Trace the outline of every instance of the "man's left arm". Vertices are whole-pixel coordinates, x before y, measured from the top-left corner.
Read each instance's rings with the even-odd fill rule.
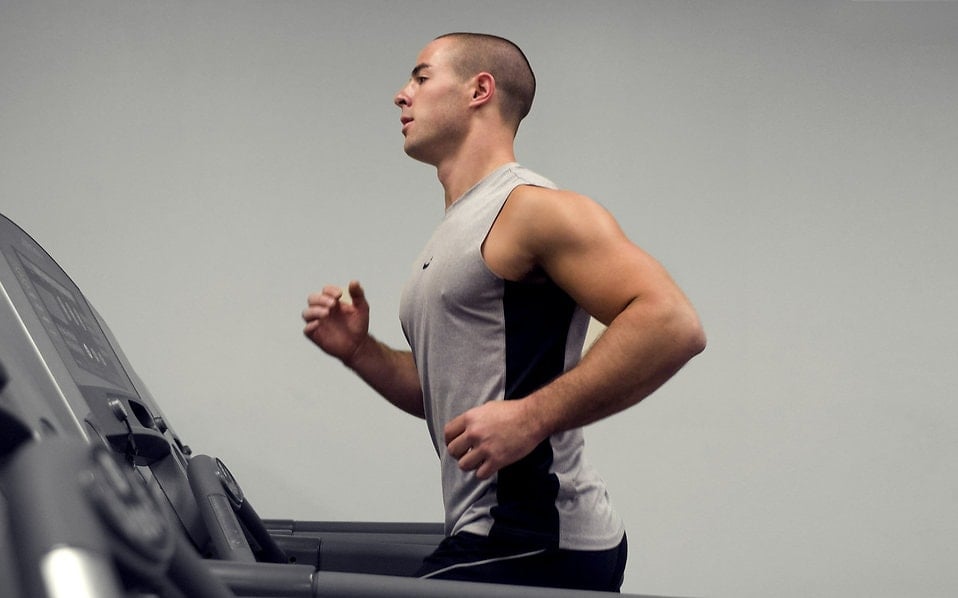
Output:
[[[578,194],[523,186],[512,194],[494,230],[510,241],[513,253],[534,266],[540,267],[586,311],[608,327],[578,365],[550,383],[520,400],[491,402],[470,410],[449,422],[444,431],[448,450],[464,471],[475,470],[478,478],[488,478],[501,468],[520,459],[551,434],[586,425],[633,406],[657,389],[705,347],[705,336],[694,308],[663,267],[652,257],[629,240],[609,213],[595,202]]]

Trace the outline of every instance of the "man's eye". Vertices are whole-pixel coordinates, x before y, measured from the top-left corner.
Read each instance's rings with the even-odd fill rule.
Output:
[[[416,77],[415,80],[417,83],[421,85],[422,84],[426,81],[427,78],[422,76],[418,76],[420,77]]]

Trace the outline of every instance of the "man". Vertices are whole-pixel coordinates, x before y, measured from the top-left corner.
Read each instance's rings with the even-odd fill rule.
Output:
[[[425,419],[440,458],[447,538],[425,562],[419,575],[426,577],[617,591],[621,585],[626,553],[625,528],[611,506],[602,480],[582,457],[582,427],[640,402],[704,348],[705,338],[694,309],[660,264],[627,239],[612,217],[592,199],[564,190],[516,163],[513,147],[517,128],[532,104],[536,80],[520,48],[502,38],[476,34],[449,34],[433,41],[421,51],[408,83],[396,94],[406,154],[436,167],[445,195],[445,217],[415,264],[401,301],[400,318],[412,351],[393,350],[368,334],[369,306],[359,282],[349,283],[350,303],[342,301],[342,289],[330,286],[308,297],[304,334],[326,352],[336,357],[401,410]],[[590,314],[608,327],[579,362]]]

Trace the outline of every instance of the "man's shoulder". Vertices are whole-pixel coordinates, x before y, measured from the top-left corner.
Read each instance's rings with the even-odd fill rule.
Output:
[[[578,245],[598,235],[606,235],[619,229],[615,219],[604,207],[590,197],[574,191],[541,187],[533,185],[522,185],[515,188],[509,198],[501,215],[510,222],[514,238],[531,247],[533,252],[540,255],[553,250],[559,245],[571,244]]]
[[[530,183],[524,183],[515,187],[509,197],[509,201],[516,209],[529,210],[540,213],[544,211],[564,211],[569,210],[576,211],[587,205],[592,205],[596,203],[586,196],[570,190],[541,186]]]

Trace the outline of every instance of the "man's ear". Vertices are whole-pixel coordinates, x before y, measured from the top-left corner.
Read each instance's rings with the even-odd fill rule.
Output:
[[[474,77],[472,105],[480,105],[486,103],[495,95],[495,79],[489,72],[481,72]]]

